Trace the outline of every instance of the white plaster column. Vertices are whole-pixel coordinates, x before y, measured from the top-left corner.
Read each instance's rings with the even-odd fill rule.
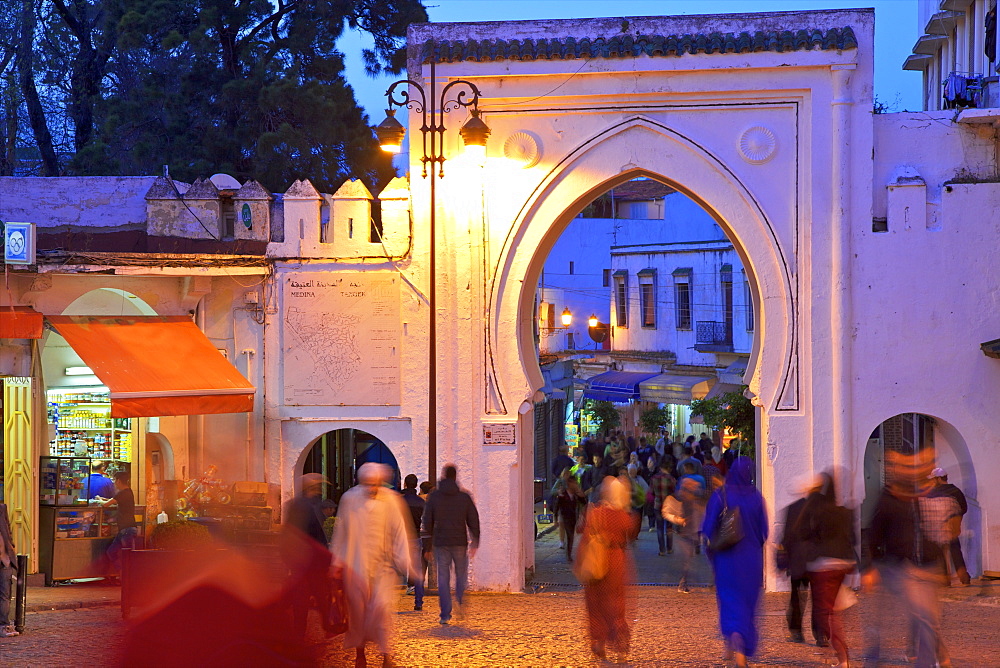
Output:
[[[974,61],[971,65],[973,72],[988,76],[988,65],[984,51],[985,41],[985,24],[986,4],[986,0],[975,0],[973,7],[973,45],[972,52]]]
[[[831,266],[831,361],[831,400],[833,424],[832,464],[851,470],[856,446],[852,441],[853,430],[851,345],[853,334],[851,288],[851,170],[850,158],[852,149],[851,132],[851,118],[853,99],[850,83],[855,64],[838,64],[831,67],[833,83],[831,161],[832,210],[830,220]]]

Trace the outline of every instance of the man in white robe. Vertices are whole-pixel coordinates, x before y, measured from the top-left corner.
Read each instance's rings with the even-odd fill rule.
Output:
[[[345,595],[348,608],[348,629],[344,638],[344,648],[357,648],[356,667],[367,666],[364,650],[367,642],[375,642],[383,655],[383,666],[393,666],[389,642],[394,589],[400,582],[398,574],[411,573],[411,547],[406,506],[400,494],[384,486],[392,473],[387,465],[368,462],[358,469],[359,484],[346,492],[341,498],[331,547],[336,565],[343,568]]]

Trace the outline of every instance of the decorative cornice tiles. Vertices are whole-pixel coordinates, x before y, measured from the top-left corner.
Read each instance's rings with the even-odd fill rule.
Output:
[[[588,58],[631,58],[644,54],[651,57],[664,57],[700,54],[726,54],[760,52],[783,52],[809,50],[842,50],[858,48],[857,40],[851,26],[840,28],[752,32],[638,36],[622,35],[578,39],[573,37],[505,40],[500,39],[474,40],[428,40],[421,45],[421,63],[450,63],[466,61],[484,62],[489,61],[516,60],[521,61]]]

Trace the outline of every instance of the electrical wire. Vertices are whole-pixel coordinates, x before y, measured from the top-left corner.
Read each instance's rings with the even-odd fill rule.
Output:
[[[213,233],[190,207],[177,187],[175,182],[171,177],[167,176],[166,178],[170,184],[175,193],[188,211],[209,235],[214,240],[220,242],[223,240],[217,237]]]

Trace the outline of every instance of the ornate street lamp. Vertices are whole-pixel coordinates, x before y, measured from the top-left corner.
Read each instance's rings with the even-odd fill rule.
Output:
[[[538,326],[538,333],[542,336],[551,336],[559,332],[566,330],[572,323],[572,313],[567,306],[560,314],[560,326],[549,326],[545,324],[547,320],[540,320]]]
[[[444,149],[445,117],[448,112],[466,107],[472,115],[459,132],[467,151],[483,156],[490,129],[481,119],[478,107],[480,92],[476,85],[466,80],[449,81],[437,94],[435,62],[431,62],[429,84],[427,90],[418,82],[410,79],[396,81],[385,91],[388,102],[387,117],[375,129],[382,149],[393,154],[400,151],[405,129],[394,116],[396,108],[404,107],[420,115],[422,178],[430,177],[429,246],[430,253],[428,298],[429,308],[429,336],[428,447],[429,480],[437,481],[436,459],[437,371],[436,320],[436,179],[444,177]]]

